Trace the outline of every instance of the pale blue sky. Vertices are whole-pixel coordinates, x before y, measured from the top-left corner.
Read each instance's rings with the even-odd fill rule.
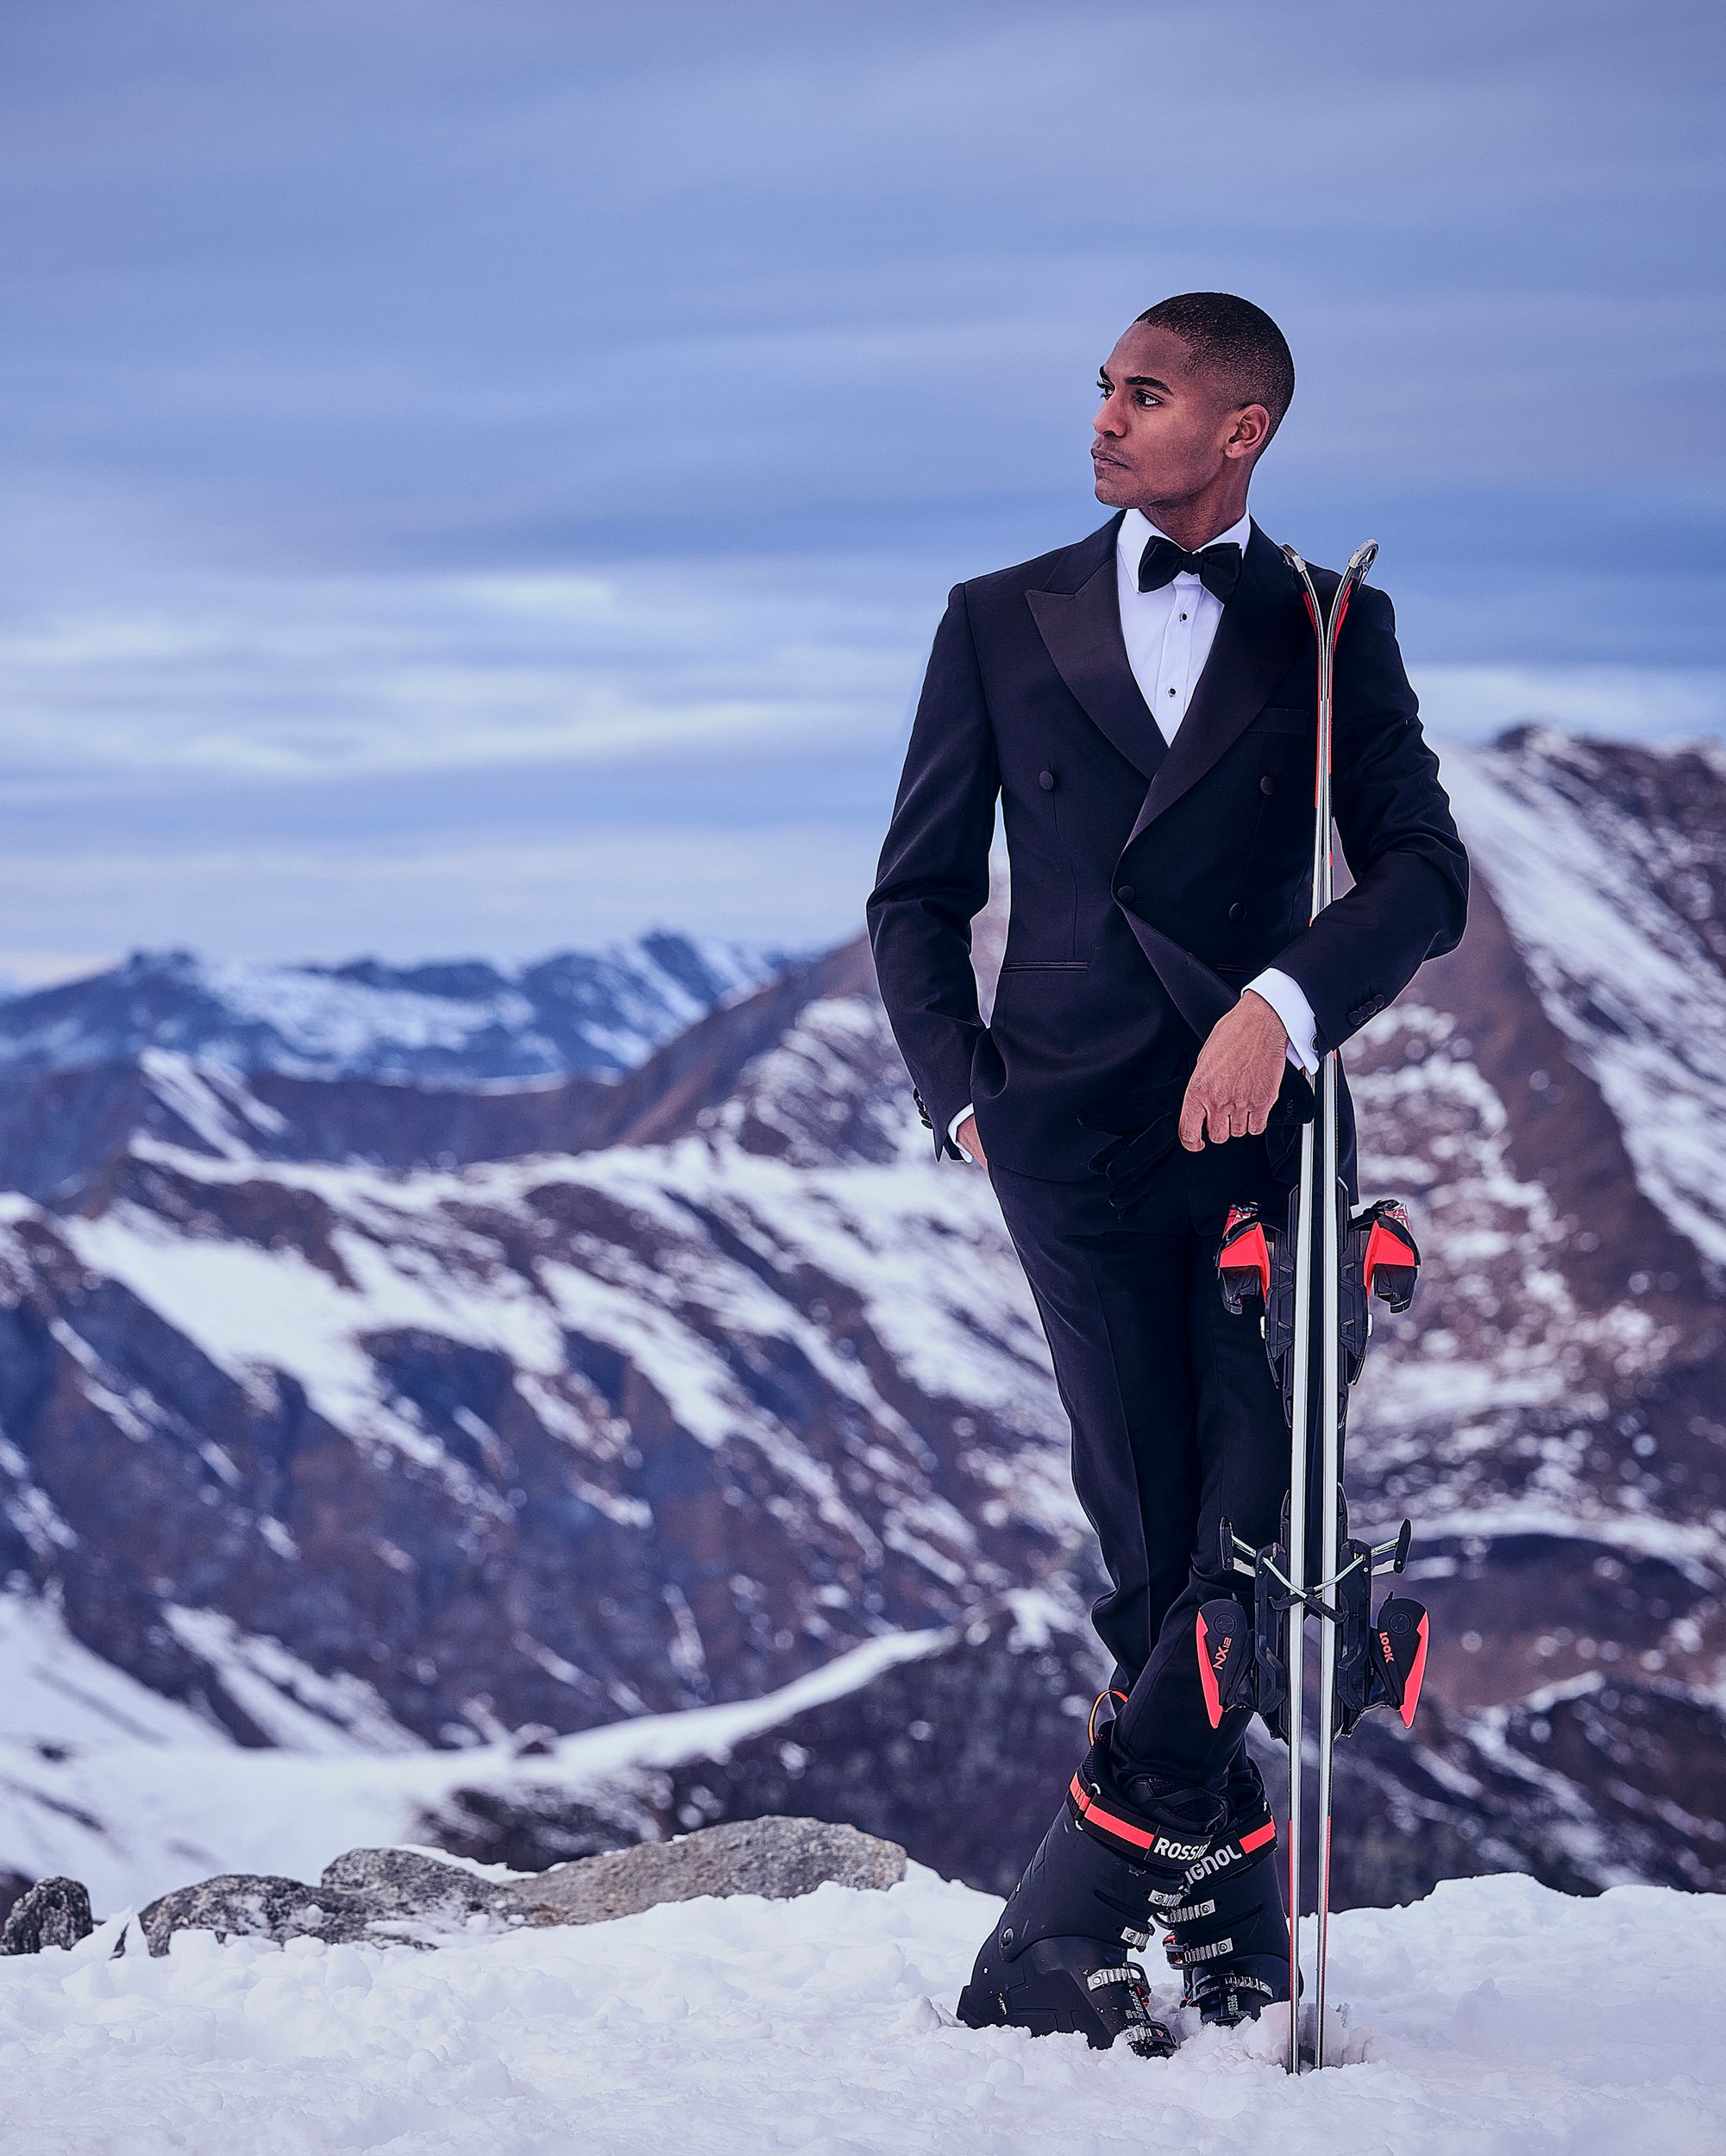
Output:
[[[1533,711],[1597,731],[1668,736],[1726,727],[1721,404],[1722,29],[1698,5],[1138,5],[598,6],[537,0],[64,1],[0,21],[0,968],[48,978],[144,943],[186,942],[235,956],[539,952],[664,921],[790,942],[841,937],[857,927],[928,637],[949,583],[1074,537],[1099,522],[1085,456],[1095,364],[1127,318],[1171,290],[1233,288],[1270,308],[1296,348],[1297,400],[1254,488],[1259,521],[1322,561],[1371,534],[1434,729],[1465,735]]]

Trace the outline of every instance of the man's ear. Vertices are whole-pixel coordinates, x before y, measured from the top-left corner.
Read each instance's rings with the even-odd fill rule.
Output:
[[[1233,429],[1224,445],[1224,454],[1236,458],[1255,456],[1267,442],[1271,431],[1271,420],[1267,408],[1258,403],[1238,409],[1233,417]]]

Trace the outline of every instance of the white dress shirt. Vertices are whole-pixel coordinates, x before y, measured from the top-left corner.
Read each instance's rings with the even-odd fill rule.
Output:
[[[1138,587],[1139,566],[1145,549],[1153,538],[1166,536],[1136,508],[1127,510],[1118,532],[1116,561],[1120,616],[1128,663],[1145,702],[1166,741],[1171,742],[1184,718],[1222,616],[1222,605],[1192,572],[1180,571],[1169,583],[1146,592]],[[1317,1070],[1315,1018],[1309,999],[1290,975],[1271,967],[1246,984],[1275,1010],[1289,1037],[1288,1057],[1311,1075]],[[1251,516],[1246,514],[1205,544],[1237,543],[1245,551],[1251,536]],[[957,1130],[974,1108],[969,1103],[952,1119],[948,1133],[967,1161],[974,1157],[958,1141]]]

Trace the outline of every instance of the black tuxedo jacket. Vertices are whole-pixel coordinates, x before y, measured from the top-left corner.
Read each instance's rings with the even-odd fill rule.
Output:
[[[1334,703],[1334,814],[1353,887],[1309,922],[1316,724],[1316,648],[1297,579],[1256,523],[1183,721],[1166,746],[1130,671],[1120,628],[1115,564],[1118,515],[1084,539],[1023,565],[955,586],[936,636],[867,915],[880,990],[938,1154],[957,1157],[945,1126],[970,1100],[989,1158],[1031,1176],[1076,1180],[1106,1140],[1079,1119],[1102,1101],[1167,1090],[1190,1073],[1202,1037],[1254,974],[1274,963],[1299,983],[1315,1009],[1320,1050],[1338,1046],[1403,989],[1424,959],[1454,948],[1466,920],[1467,862],[1402,661],[1389,598],[1368,586],[1355,596],[1339,642]],[[1012,880],[1005,956],[989,1025],[982,1023],[970,957],[970,920],[985,903],[998,796]],[[1335,590],[1335,572],[1313,572],[1323,600]]]

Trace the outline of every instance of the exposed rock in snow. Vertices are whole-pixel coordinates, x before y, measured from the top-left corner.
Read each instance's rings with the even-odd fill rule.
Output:
[[[0,1931],[0,1955],[30,1954],[53,1948],[70,1949],[95,1928],[88,1891],[79,1880],[57,1876],[36,1882],[16,1900]]]
[[[901,1846],[850,1826],[777,1814],[700,1829],[668,1844],[650,1844],[559,1866],[499,1890],[500,1906],[524,1912],[530,1923],[593,1925],[670,1902],[745,1894],[781,1901],[809,1893],[826,1883],[859,1890],[887,1889],[906,1876],[907,1857]]]
[[[316,1884],[279,1875],[222,1874],[169,1891],[137,1911],[135,1920],[153,1956],[166,1954],[174,1938],[189,1931],[286,1942],[311,1937],[330,1944],[360,1941],[429,1948],[477,1929],[598,1924],[669,1902],[741,1895],[788,1900],[828,1883],[851,1889],[886,1889],[906,1876],[904,1849],[848,1826],[781,1815],[706,1828],[667,1844],[650,1843],[525,1874],[459,1861],[411,1846],[348,1849],[325,1865]],[[0,1934],[0,1954],[22,1954],[72,1946],[94,1930],[89,1893],[77,1879],[56,1878],[41,1882],[19,1899]]]

